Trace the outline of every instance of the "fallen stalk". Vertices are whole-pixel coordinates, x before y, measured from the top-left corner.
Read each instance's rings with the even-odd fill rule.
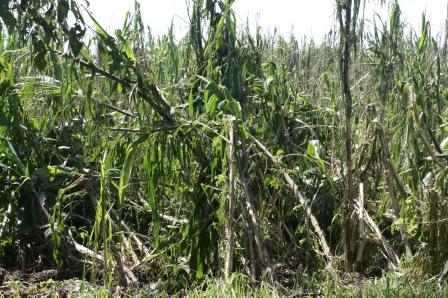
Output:
[[[276,167],[280,169],[283,177],[289,187],[304,209],[307,218],[311,224],[312,228],[317,235],[320,244],[323,252],[325,256],[326,260],[327,267],[332,267],[332,262],[334,257],[326,240],[325,235],[310,207],[309,202],[299,190],[299,188],[290,176],[285,169],[282,168],[280,164],[277,160],[260,141],[258,141],[255,137],[251,136],[254,142],[271,161]]]
[[[71,235],[70,241],[65,241],[68,245],[80,253],[87,255],[97,260],[104,261],[104,257],[100,254],[96,253],[80,244],[75,241]],[[43,204],[43,196],[39,196],[35,189],[33,185],[31,185],[32,191],[34,194],[34,200],[38,205],[40,210],[47,222],[51,222],[51,216],[50,214]],[[128,267],[123,264],[122,266],[125,273],[126,277],[128,283],[134,283],[138,281],[136,277]]]
[[[399,259],[397,255],[390,244],[384,236],[379,228],[375,223],[366,210],[364,208],[364,217],[369,228],[375,233],[382,243],[383,246],[391,262],[392,265],[396,270],[400,263]]]

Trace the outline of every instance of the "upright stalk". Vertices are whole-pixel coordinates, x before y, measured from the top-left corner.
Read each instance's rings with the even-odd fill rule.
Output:
[[[233,125],[234,119],[230,119],[229,124],[229,149],[228,153],[229,157],[229,187],[228,210],[228,214],[226,230],[227,247],[226,251],[225,276],[226,280],[229,280],[233,269],[233,260],[235,239],[234,234],[235,234],[234,227],[234,220],[235,198],[235,179],[234,160],[235,162],[234,153],[234,132]]]
[[[445,27],[445,35],[443,45],[443,54],[445,58],[447,54],[448,40],[448,0],[447,3],[447,13]]]
[[[343,48],[340,59],[340,66],[342,85],[342,90],[345,106],[345,123],[344,127],[345,143],[346,172],[345,179],[345,195],[343,203],[343,207],[345,212],[344,217],[343,233],[344,239],[344,255],[347,263],[351,263],[354,250],[354,242],[348,221],[352,210],[353,210],[352,202],[353,198],[353,185],[352,162],[352,97],[350,87],[349,68],[350,70],[350,56],[352,28],[351,29],[352,15],[352,0],[347,0],[344,4],[338,3],[338,9],[340,21],[341,33],[341,38],[343,42]],[[342,22],[342,10],[345,10],[345,18]]]

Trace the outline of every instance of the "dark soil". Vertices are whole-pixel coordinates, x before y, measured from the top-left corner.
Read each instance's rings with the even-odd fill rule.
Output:
[[[82,274],[82,270],[64,269],[52,269],[35,272],[23,272],[19,270],[8,271],[4,269],[0,269],[0,285],[8,281],[18,281],[28,283],[38,283],[49,280],[60,281],[68,279],[77,278],[81,278]]]

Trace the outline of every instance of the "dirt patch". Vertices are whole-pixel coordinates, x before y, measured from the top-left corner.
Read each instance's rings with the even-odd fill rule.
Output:
[[[82,276],[82,272],[78,270],[68,269],[55,269],[45,270],[37,272],[24,272],[17,270],[11,271],[7,271],[1,268],[0,273],[0,284],[10,281],[16,281],[28,283],[36,283],[43,282],[49,280],[61,281],[67,279],[78,278]]]

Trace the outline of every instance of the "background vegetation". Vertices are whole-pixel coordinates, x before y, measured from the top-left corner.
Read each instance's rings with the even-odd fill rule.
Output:
[[[231,0],[198,0],[190,2],[190,33],[177,42],[172,31],[157,39],[143,23],[137,2],[134,13],[127,15],[122,28],[110,36],[86,9],[86,2],[70,0],[13,0],[0,3],[0,225],[0,266],[30,273],[57,268],[54,279],[66,275],[104,282],[104,287],[142,285],[169,295],[189,288],[194,296],[206,290],[212,294],[240,296],[251,287],[254,295],[292,295],[335,294],[336,285],[356,284],[392,271],[403,277],[387,275],[381,279],[379,288],[410,281],[422,283],[422,289],[405,288],[405,295],[421,295],[441,288],[448,269],[448,73],[446,40],[435,40],[424,14],[418,31],[411,30],[403,23],[398,2],[391,2],[389,20],[374,19],[374,29],[365,31],[362,0],[336,0],[338,31],[330,33],[320,45],[280,36],[237,30]],[[373,295],[368,283],[362,288],[365,295]],[[220,278],[226,279],[230,287],[221,284]]]

